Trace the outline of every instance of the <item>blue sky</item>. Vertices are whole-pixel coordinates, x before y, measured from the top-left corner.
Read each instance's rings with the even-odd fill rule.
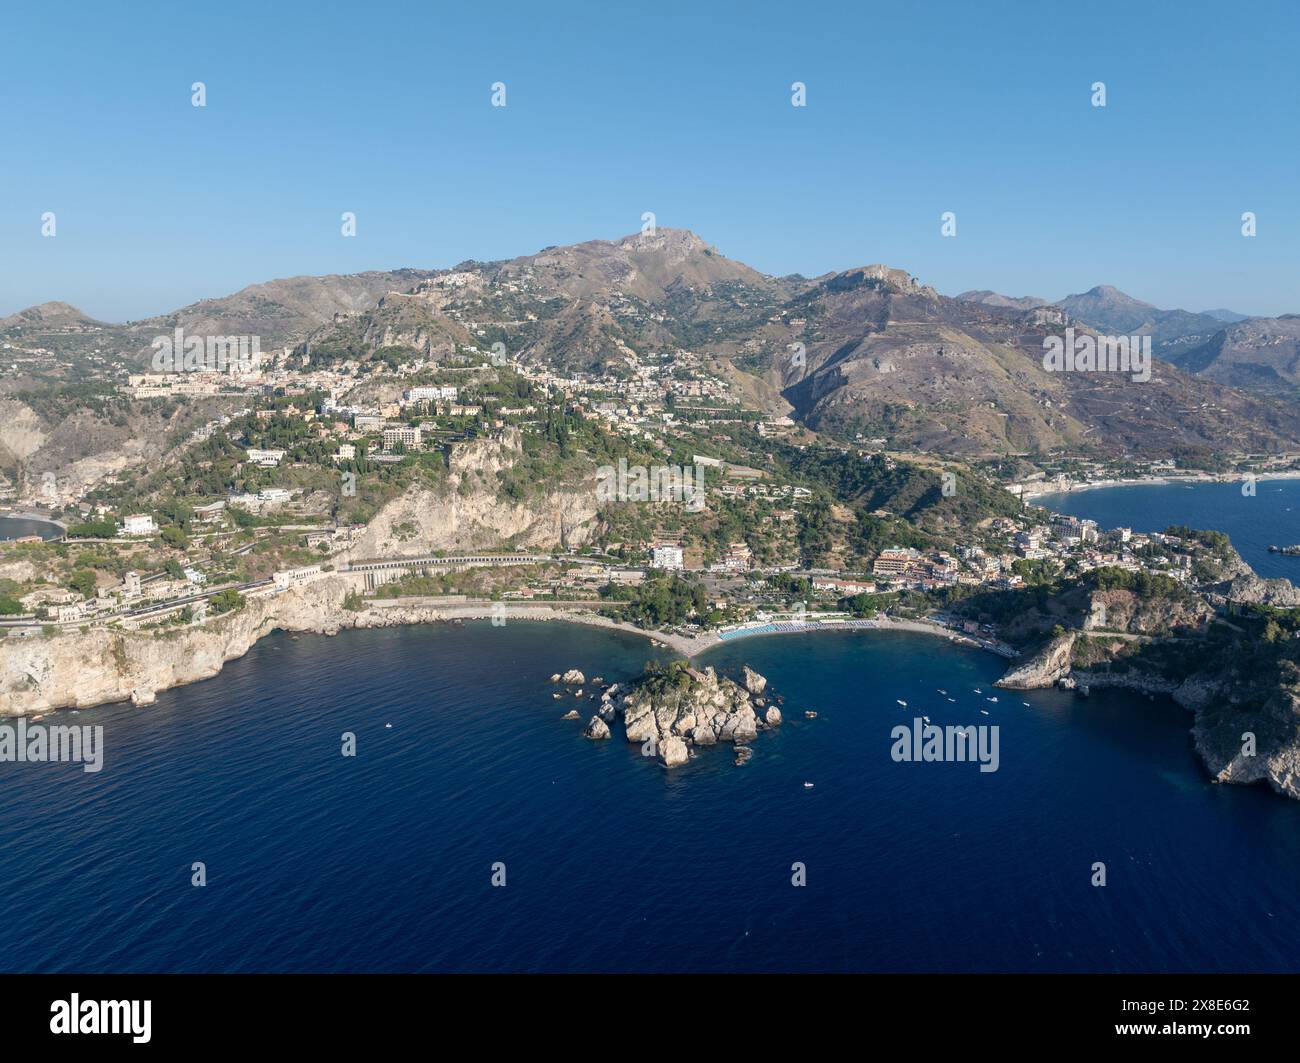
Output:
[[[530,253],[544,246],[632,233],[649,210],[663,226],[691,228],[728,255],[768,272],[814,274],[880,261],[909,270],[947,294],[975,287],[1055,298],[1105,282],[1165,307],[1229,307],[1250,314],[1300,313],[1300,5],[1289,3],[711,3],[376,3],[32,4],[10,7],[0,79],[0,314],[59,298],[110,321],[141,317],[279,276],[451,264]],[[791,82],[807,83],[807,108],[790,106]],[[358,236],[339,235],[341,212],[356,212]],[[956,212],[957,238],[940,237],[942,212]],[[1255,211],[1259,236],[1242,238],[1240,215]],[[207,83],[207,107],[190,106],[192,82]],[[1107,108],[1090,106],[1091,84],[1106,82]],[[56,212],[57,237],[40,236],[42,212]],[[490,85],[505,82],[508,106],[490,106]]]

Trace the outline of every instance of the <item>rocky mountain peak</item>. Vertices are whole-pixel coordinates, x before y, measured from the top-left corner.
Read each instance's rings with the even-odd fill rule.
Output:
[[[61,301],[50,301],[27,308],[0,320],[0,328],[9,328],[27,325],[49,327],[99,325],[103,323],[86,314],[76,307]]]

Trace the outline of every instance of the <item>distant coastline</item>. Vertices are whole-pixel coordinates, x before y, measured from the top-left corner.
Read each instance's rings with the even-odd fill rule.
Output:
[[[1007,485],[1021,488],[1019,494],[1022,499],[1039,498],[1051,495],[1062,495],[1106,488],[1208,484],[1230,484],[1243,482],[1245,474],[1200,474],[1160,476],[1126,479],[1075,482],[1069,480],[1063,485],[1058,482],[1037,481],[1030,483]],[[1257,482],[1300,479],[1300,470],[1271,473],[1256,477]]]

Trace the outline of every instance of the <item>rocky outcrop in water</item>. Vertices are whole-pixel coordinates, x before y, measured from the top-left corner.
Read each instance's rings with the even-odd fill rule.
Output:
[[[640,743],[668,767],[686,762],[691,746],[709,746],[720,742],[745,743],[755,738],[760,730],[780,723],[780,711],[769,707],[766,719],[760,719],[755,692],[766,689],[766,679],[746,667],[744,674],[745,686],[718,676],[712,667],[700,671],[681,661],[662,667],[651,667],[622,700],[622,709],[628,742]]]

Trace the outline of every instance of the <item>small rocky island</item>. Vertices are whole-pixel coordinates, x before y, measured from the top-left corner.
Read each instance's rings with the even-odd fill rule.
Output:
[[[747,745],[762,731],[781,725],[782,713],[767,690],[767,679],[745,665],[740,682],[718,675],[711,666],[700,671],[683,660],[663,665],[651,662],[643,674],[624,691],[615,683],[601,694],[601,706],[582,732],[587,738],[600,739],[612,737],[608,724],[622,714],[627,741],[641,744],[647,755],[656,757],[669,769],[689,760],[691,747],[730,742],[737,747],[737,765],[753,756]],[[552,682],[582,683],[581,672],[574,670],[552,676]]]

